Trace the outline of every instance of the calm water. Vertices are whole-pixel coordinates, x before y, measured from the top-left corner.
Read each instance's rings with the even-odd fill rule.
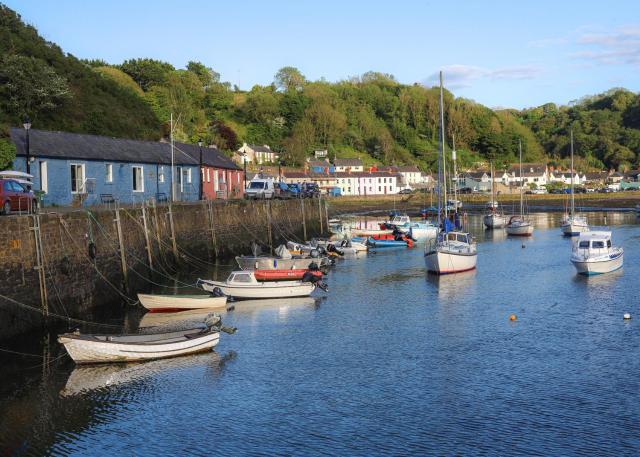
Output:
[[[538,214],[535,237],[524,241],[481,230],[479,217],[469,220],[479,240],[478,271],[442,278],[426,276],[421,249],[391,250],[341,262],[327,276],[331,292],[319,300],[239,304],[224,316],[225,323],[240,328],[235,336],[224,335],[215,353],[123,367],[75,368],[65,356],[47,366],[39,366],[42,359],[1,355],[0,392],[0,454],[33,455],[320,455],[434,454],[441,455],[636,455],[640,454],[640,306],[638,302],[640,228],[632,214],[608,214],[616,243],[625,246],[625,268],[610,275],[586,278],[576,276],[569,261],[570,241],[559,236],[558,214]],[[42,356],[41,341],[30,341],[17,349]],[[126,316],[127,325],[137,327],[141,314],[133,311]],[[64,353],[55,342],[48,345],[52,360]],[[623,312],[630,312],[636,319],[622,321]],[[156,325],[148,316],[141,325]],[[518,317],[515,323],[507,319],[514,312]],[[588,216],[603,223],[601,214]]]

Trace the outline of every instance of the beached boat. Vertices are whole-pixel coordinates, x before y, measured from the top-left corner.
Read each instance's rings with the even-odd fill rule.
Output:
[[[583,232],[589,232],[589,227],[586,217],[575,213],[574,175],[575,173],[573,159],[574,152],[573,139],[573,130],[570,130],[570,137],[571,163],[570,207],[569,212],[564,215],[561,224],[561,230],[564,236],[576,236]]]
[[[138,294],[138,298],[141,304],[147,309],[152,312],[173,312],[182,310],[201,309],[224,309],[228,298],[224,296],[201,295],[166,295]]]
[[[102,334],[82,334],[78,332],[64,334],[59,336],[58,340],[65,348],[75,363],[81,364],[98,363],[135,362],[181,356],[210,350],[218,344],[220,331],[231,333],[236,331],[222,326],[220,316],[214,315],[207,318],[203,327],[165,333],[108,335]]]
[[[292,281],[259,282],[252,271],[235,271],[230,274],[226,281],[217,281],[198,279],[197,284],[206,291],[211,291],[216,287],[220,288],[224,294],[235,299],[250,299],[294,297],[309,296],[316,287],[316,282]]]
[[[614,271],[623,266],[623,248],[611,246],[611,231],[591,231],[580,233],[577,241],[572,250],[571,261],[579,274],[590,275],[606,273]]]
[[[522,174],[522,150],[521,141],[519,141],[519,151],[520,173],[520,215],[511,217],[507,225],[506,230],[507,234],[511,236],[531,236],[534,228],[528,217],[525,216],[523,187]]]

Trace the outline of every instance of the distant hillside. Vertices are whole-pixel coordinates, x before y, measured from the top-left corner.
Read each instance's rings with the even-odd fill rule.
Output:
[[[243,142],[271,145],[289,165],[299,165],[317,149],[328,149],[330,157],[360,157],[367,163],[416,164],[424,170],[435,168],[438,146],[438,89],[398,83],[392,75],[374,72],[339,82],[309,81],[294,67],[284,67],[276,74],[271,85],[254,87],[246,93],[221,80],[219,73],[197,61],[188,62],[185,69],[176,69],[169,63],[147,58],[131,59],[115,66],[102,61],[81,61],[42,39],[33,27],[25,25],[13,11],[0,5],[0,127],[20,124],[24,112],[32,116],[34,127],[137,138],[154,139],[169,135],[169,115],[174,114],[174,134],[180,141],[195,142],[199,139],[228,151],[234,150]],[[518,160],[518,141],[522,142],[524,160],[562,162],[568,154],[569,128],[575,131],[577,160],[580,168],[625,167],[637,166],[640,155],[640,97],[626,90],[614,90],[602,95],[587,98],[568,108],[549,104],[526,110],[493,110],[445,91],[446,142],[452,148],[454,138],[461,169],[494,160],[499,168]],[[8,152],[0,139],[0,157]]]
[[[56,45],[43,40],[34,28],[25,24],[15,12],[0,3],[0,133],[6,135],[7,127],[21,124],[24,115],[29,115],[35,128],[61,130],[145,139],[158,139],[161,134],[161,124],[152,109],[141,96],[117,83],[109,76],[97,72],[71,55],[67,55]],[[0,145],[0,152],[7,147]]]

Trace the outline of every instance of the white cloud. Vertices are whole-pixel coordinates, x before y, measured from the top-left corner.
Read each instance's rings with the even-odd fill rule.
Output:
[[[442,67],[444,81],[446,87],[453,90],[463,88],[470,87],[473,82],[483,79],[500,80],[519,80],[532,79],[542,73],[542,68],[533,65],[506,67],[491,69],[470,65],[456,64]],[[423,83],[430,86],[439,84],[439,71],[429,76]]]
[[[571,56],[591,61],[597,63],[615,65],[625,64],[630,65],[640,65],[640,26],[630,26],[620,27],[610,32],[598,33],[596,32],[584,33],[577,39],[577,43],[585,49],[575,53]]]

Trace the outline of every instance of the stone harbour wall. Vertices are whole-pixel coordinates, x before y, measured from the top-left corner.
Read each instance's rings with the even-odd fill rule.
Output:
[[[50,212],[33,215],[0,217],[0,340],[39,328],[51,320],[61,320],[65,317],[91,321],[101,307],[135,302],[135,293],[149,291],[153,282],[167,283],[167,278],[188,269],[203,270],[216,259],[226,259],[242,253],[250,254],[252,241],[259,243],[265,251],[289,239],[302,240],[305,225],[308,238],[319,235],[322,227],[326,231],[325,201],[312,200],[203,202],[129,208],[94,208],[85,210]]]

